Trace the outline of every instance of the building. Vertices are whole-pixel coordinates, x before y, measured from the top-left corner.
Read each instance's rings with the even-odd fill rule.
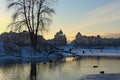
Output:
[[[68,45],[67,44],[67,40],[65,35],[61,29],[60,31],[56,33],[53,40],[52,41],[55,45],[60,46]]]

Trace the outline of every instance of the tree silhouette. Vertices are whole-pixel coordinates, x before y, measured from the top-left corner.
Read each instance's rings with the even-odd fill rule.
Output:
[[[37,36],[39,31],[41,32],[45,30],[47,30],[47,28],[52,21],[51,18],[52,14],[55,13],[53,8],[51,8],[52,4],[57,0],[8,0],[8,9],[14,9],[14,14],[13,12],[12,19],[13,21],[10,25],[9,23],[9,27],[12,27],[15,31],[20,30],[27,29],[30,35],[31,42],[31,46],[35,49],[37,48]]]

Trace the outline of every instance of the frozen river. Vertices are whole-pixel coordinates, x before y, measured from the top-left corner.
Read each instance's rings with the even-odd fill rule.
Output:
[[[115,79],[108,79],[111,80],[120,80],[117,78],[120,78],[119,76],[120,72],[120,58],[104,57],[82,57],[78,60],[71,61],[74,59],[70,58],[67,58],[66,61],[55,62],[43,63],[45,62],[37,61],[37,62],[32,60],[28,62],[24,60],[0,60],[0,80],[104,80],[109,78],[111,77]],[[100,71],[104,71],[104,74],[100,74]],[[101,79],[98,79],[99,78]]]

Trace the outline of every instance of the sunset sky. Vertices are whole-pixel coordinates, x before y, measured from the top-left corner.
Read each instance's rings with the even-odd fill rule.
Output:
[[[88,35],[89,36],[94,35],[98,35],[98,34],[103,36],[114,37],[120,37],[120,0],[58,0],[58,1],[54,6],[56,13],[53,17],[53,22],[51,26],[49,28],[49,32],[44,33],[44,37],[47,39],[53,38],[55,33],[61,29],[63,30],[63,31],[66,35],[68,39],[68,40],[72,40],[78,32],[80,32],[84,35]],[[6,6],[7,6],[6,0],[0,0],[0,33],[7,31],[6,27],[11,21],[11,12],[7,10]]]

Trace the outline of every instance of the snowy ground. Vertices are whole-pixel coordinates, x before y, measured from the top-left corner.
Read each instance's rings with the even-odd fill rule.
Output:
[[[100,74],[98,75],[93,75],[85,76],[79,80],[120,80],[120,74]]]
[[[73,47],[65,46],[66,47],[61,47],[64,49],[68,51],[69,51],[70,47],[72,50],[72,52],[80,56],[87,56],[85,57],[90,56],[99,56],[114,57],[120,57],[120,49],[113,49],[115,48],[109,49],[84,49],[79,47],[75,48],[77,47]],[[2,48],[1,47],[0,55],[0,59],[3,59],[8,58],[6,59],[11,58],[9,59],[13,58],[17,59],[26,58],[38,58],[42,57],[42,58],[46,57],[45,54],[47,53],[38,53],[37,51],[37,53],[33,51],[33,49],[29,47],[24,47],[26,48],[22,48],[22,52],[20,53],[5,54]],[[65,57],[71,57],[72,55],[67,53],[63,53],[61,54]]]
[[[76,52],[78,55],[83,56],[102,56],[115,57],[120,57],[120,50],[111,49],[113,50],[107,49],[100,50],[98,49],[75,49],[74,52]]]
[[[97,57],[101,56],[105,57],[103,56],[108,57],[120,57],[120,48],[118,49],[112,48],[114,47],[103,49],[90,49],[78,47],[74,47],[68,46],[70,47],[66,46],[65,46],[61,48],[68,50],[71,48],[72,49],[72,53],[73,52],[80,56],[99,56]]]

